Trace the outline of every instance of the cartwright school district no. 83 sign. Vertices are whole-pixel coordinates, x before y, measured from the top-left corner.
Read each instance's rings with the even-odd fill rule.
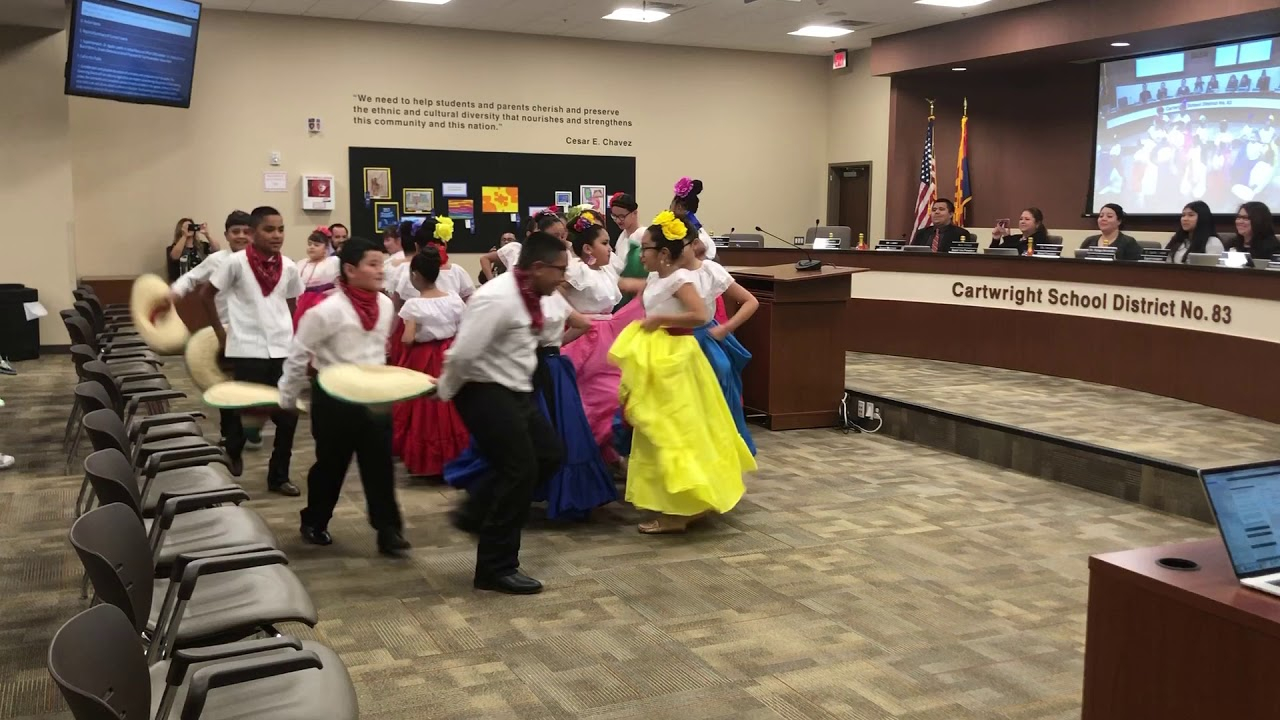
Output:
[[[1061,314],[1172,327],[1280,343],[1280,302],[1253,298],[1097,284],[941,274],[907,273],[873,271],[852,275],[852,298],[860,299],[956,305]]]

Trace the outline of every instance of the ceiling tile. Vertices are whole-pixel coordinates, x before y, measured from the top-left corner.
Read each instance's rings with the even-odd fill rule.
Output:
[[[314,0],[314,4],[304,13],[309,16],[345,19],[356,19],[383,1],[381,0]]]
[[[599,19],[618,7],[639,7],[642,0],[454,0],[441,6],[384,0],[204,0],[209,8],[340,18],[393,23],[668,45],[710,47],[825,56],[834,47],[854,49],[869,46],[871,38],[1047,1],[1043,0],[993,0],[982,6],[960,10],[916,5],[908,0],[806,0],[756,0],[748,5],[741,0],[659,0],[682,7],[669,18],[649,25]],[[872,22],[877,24],[836,40],[799,38],[786,34],[806,24],[834,23],[843,20]]]
[[[249,10],[255,12],[290,15],[301,15],[317,2],[315,0],[253,0]]]

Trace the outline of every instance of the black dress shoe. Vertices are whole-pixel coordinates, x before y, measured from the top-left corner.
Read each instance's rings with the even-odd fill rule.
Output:
[[[291,482],[286,480],[285,482],[275,485],[270,485],[268,491],[290,497],[295,497],[300,496],[301,492],[299,488]]]
[[[379,553],[385,556],[400,559],[408,557],[408,551],[412,546],[403,536],[399,531],[379,531],[377,544]]]
[[[327,529],[321,528],[316,528],[303,524],[300,528],[300,533],[304,541],[310,544],[325,546],[332,544],[333,540]]]
[[[232,475],[239,478],[243,472],[243,461],[242,457],[229,457],[230,464],[229,469]]]
[[[476,577],[473,584],[476,589],[494,591],[508,594],[523,595],[540,593],[543,589],[542,583],[519,572],[509,575],[493,578]]]

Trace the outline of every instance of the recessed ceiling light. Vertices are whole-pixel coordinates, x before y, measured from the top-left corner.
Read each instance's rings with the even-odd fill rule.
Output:
[[[602,17],[602,19],[647,23],[655,22],[669,17],[669,13],[657,10],[640,9],[632,8],[619,8],[610,14]]]
[[[843,36],[854,32],[852,29],[840,27],[816,25],[811,25],[800,28],[799,30],[788,33],[790,35],[806,37],[827,38],[831,38]]]
[[[1126,42],[1115,42],[1111,43],[1112,48],[1113,47],[1121,48],[1130,46],[1130,43]]]
[[[438,5],[442,5],[451,1],[449,0],[397,0],[400,2],[404,2],[420,4]]]
[[[960,8],[971,7],[983,4],[990,0],[916,0],[916,4],[953,8]]]
[[[965,67],[954,67],[950,70],[957,72],[962,72],[967,70],[967,68]]]

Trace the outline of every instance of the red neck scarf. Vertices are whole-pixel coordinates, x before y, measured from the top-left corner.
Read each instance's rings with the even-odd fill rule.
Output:
[[[541,306],[541,295],[533,288],[532,279],[526,271],[516,268],[512,271],[519,292],[531,319],[531,326],[534,332],[540,332],[543,326],[544,319]]]
[[[364,330],[371,331],[378,321],[380,309],[378,299],[379,293],[351,286],[346,281],[340,281],[338,285],[350,301],[359,319]]]
[[[280,281],[282,274],[282,260],[280,254],[270,255],[262,252],[251,243],[245,248],[246,258],[264,297],[268,296]]]

